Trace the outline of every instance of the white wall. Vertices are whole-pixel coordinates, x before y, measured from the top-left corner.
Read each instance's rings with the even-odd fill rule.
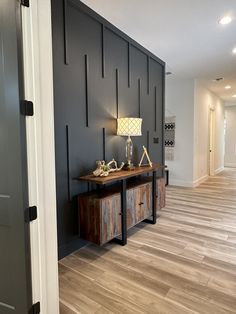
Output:
[[[209,173],[209,116],[210,108],[214,108],[214,116],[215,120],[214,127],[214,172],[217,173],[223,170],[224,164],[224,105],[221,99],[215,95],[202,85],[201,81],[195,80],[194,101],[194,185],[197,185],[203,181],[208,177]]]
[[[232,167],[236,167],[236,106],[227,106],[225,109],[226,126],[225,143],[225,166]]]
[[[174,161],[165,161],[170,171],[170,185],[196,186],[208,178],[209,169],[209,115],[210,107],[214,109],[215,120],[214,141],[215,142],[214,157],[215,162],[214,167],[215,174],[223,169],[224,165],[224,104],[219,98],[203,86],[199,80],[189,79],[189,80],[171,77],[166,80],[166,115],[176,115],[176,140]]]
[[[167,77],[166,86],[166,115],[169,116],[176,115],[176,132],[175,155],[173,161],[166,161],[166,163],[170,172],[170,185],[176,185],[191,186],[193,179],[193,128],[194,106],[193,99],[194,101],[194,80],[175,79],[171,77]]]

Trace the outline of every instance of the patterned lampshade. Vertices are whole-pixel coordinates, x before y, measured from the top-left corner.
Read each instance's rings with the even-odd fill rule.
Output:
[[[141,136],[142,134],[142,129],[141,131],[142,125],[142,119],[140,118],[118,118],[117,121],[117,135],[126,136]]]

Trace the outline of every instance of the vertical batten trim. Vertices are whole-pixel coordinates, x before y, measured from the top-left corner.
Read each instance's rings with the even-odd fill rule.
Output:
[[[104,24],[101,24],[101,37],[102,41],[101,45],[102,47],[102,77],[105,78],[105,45],[104,30]]]
[[[68,201],[72,200],[71,199],[71,194],[70,177],[70,150],[69,133],[69,127],[70,126],[66,125],[66,150],[67,172],[67,187]]]
[[[63,25],[64,41],[64,64],[67,65],[69,64],[68,59],[68,40],[67,36],[68,38],[67,29],[67,0],[63,0]]]
[[[149,94],[150,88],[150,58],[151,57],[147,56],[147,94]]]
[[[162,141],[162,164],[165,164],[165,87],[166,89],[165,80],[166,67],[165,64],[162,68],[162,137],[161,135]],[[163,169],[162,172],[163,177],[165,172]]]
[[[103,159],[105,162],[106,158],[106,130],[107,129],[103,128]]]
[[[150,133],[148,129],[147,134],[147,151],[149,154],[150,146]]]
[[[131,85],[131,76],[130,61],[130,44],[128,41],[128,87],[132,86]]]
[[[85,99],[86,105],[85,103],[86,107],[86,127],[89,127],[89,95],[88,86],[89,84],[88,79],[89,81],[88,74],[89,70],[88,57],[89,56],[85,55]]]
[[[155,85],[154,90],[154,130],[156,133],[157,129],[157,88]]]
[[[117,119],[119,116],[119,72],[117,68],[116,70],[116,107]]]
[[[139,118],[141,118],[141,80],[139,77],[138,82],[138,102],[139,114]]]

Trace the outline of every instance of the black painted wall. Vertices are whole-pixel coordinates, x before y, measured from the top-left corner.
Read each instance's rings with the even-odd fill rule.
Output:
[[[80,183],[72,178],[91,172],[95,165],[95,161],[103,159],[110,161],[113,157],[118,161],[125,161],[125,138],[116,136],[116,118],[130,116],[143,118],[142,137],[133,137],[134,147],[134,162],[138,163],[142,153],[142,144],[148,148],[152,161],[164,163],[163,132],[165,63],[162,61],[105,20],[78,0],[52,0],[53,46],[55,115],[56,157],[58,231],[59,259],[85,244],[79,237],[77,198],[78,194],[92,188],[85,183]],[[154,139],[158,139],[158,143],[154,143]]]

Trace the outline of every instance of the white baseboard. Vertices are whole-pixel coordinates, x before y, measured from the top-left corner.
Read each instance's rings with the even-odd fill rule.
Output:
[[[215,175],[216,175],[223,171],[224,169],[224,167],[221,167],[215,170]]]
[[[170,183],[169,185],[173,186],[190,187],[196,187],[203,183],[204,182],[209,178],[209,175],[206,175],[194,181],[177,180],[173,179],[172,181],[170,177]],[[224,170],[224,167],[221,167],[216,170],[215,171],[215,176]],[[232,164],[229,166],[228,164],[228,167],[236,167],[236,164]],[[225,166],[227,166],[226,164]]]
[[[227,167],[236,168],[236,163],[225,163],[225,167]]]
[[[169,184],[170,186],[174,186],[189,187],[193,187],[193,183],[192,181],[178,180],[174,180],[176,179],[172,180],[170,178],[170,182]]]
[[[202,183],[206,181],[209,177],[210,176],[206,175],[194,181],[177,180],[173,179],[175,180],[170,180],[170,186],[175,186],[188,187],[193,188],[198,186]]]
[[[209,178],[209,175],[206,175],[198,179],[193,182],[193,187],[197,187],[198,186],[204,182]]]

